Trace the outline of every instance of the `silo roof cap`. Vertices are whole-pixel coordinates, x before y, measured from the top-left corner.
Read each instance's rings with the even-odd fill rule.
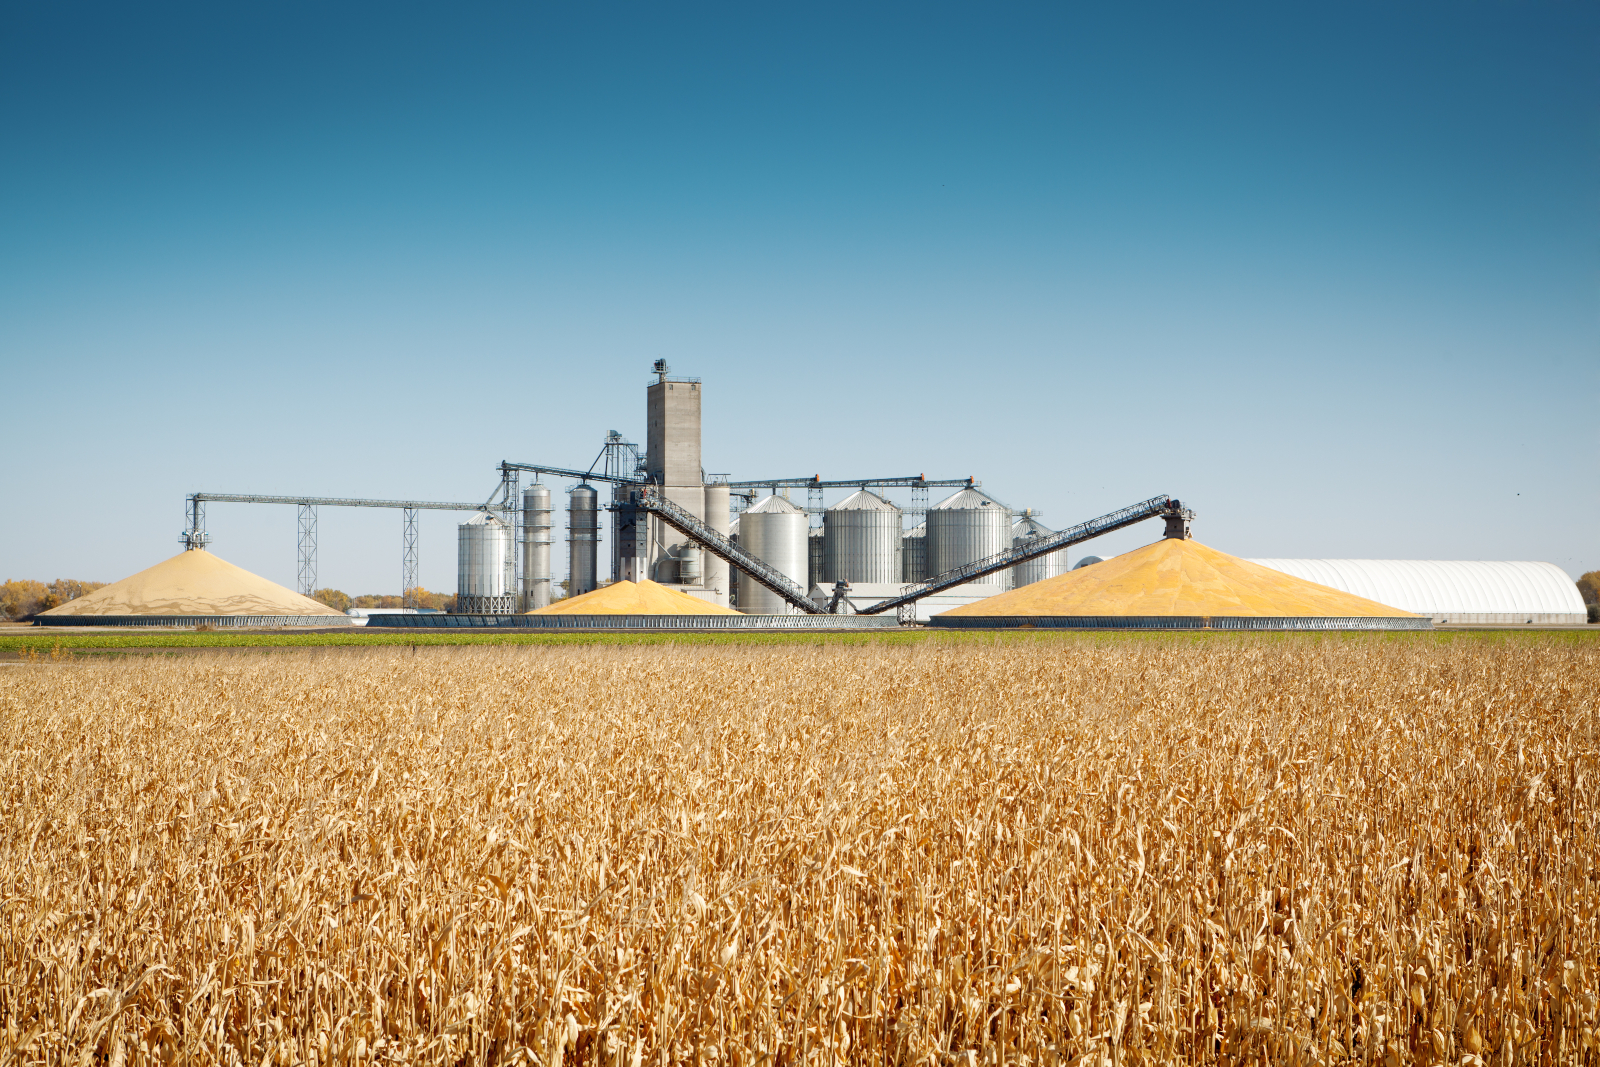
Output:
[[[506,525],[503,520],[491,513],[486,511],[480,511],[460,525]]]
[[[777,495],[769,495],[740,514],[804,514],[804,510],[789,500]]]
[[[1051,535],[1055,532],[1037,521],[1030,516],[1023,516],[1014,523],[1012,529],[1014,537],[1033,538]]]
[[[931,510],[956,510],[975,509],[987,507],[1004,507],[980,491],[969,488],[960,490],[944,500],[932,506]]]
[[[883,498],[865,489],[861,489],[829,508],[828,511],[865,511],[900,512],[899,508]]]

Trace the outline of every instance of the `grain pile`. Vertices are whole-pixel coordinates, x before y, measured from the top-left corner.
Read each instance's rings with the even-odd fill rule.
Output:
[[[252,615],[287,616],[325,615],[344,618],[343,613],[256,575],[203,550],[186,551],[141,572],[77,598],[41,614],[55,616],[184,615],[215,616]]]
[[[531,611],[526,614],[597,614],[688,615],[741,614],[733,609],[717,605],[646,579],[636,583],[624,580]]]
[[[0,903],[0,1029],[17,1058],[30,1062],[799,1064],[806,1063],[1593,1063],[1600,900],[1595,833],[1600,653],[1595,644],[1537,636],[1508,641],[1416,638],[944,641],[892,646],[544,647],[27,665],[0,671]]]
[[[949,616],[1094,616],[1357,617],[1414,617],[1410,613],[1240,559],[1189,539],[1165,538],[1140,549],[942,613]]]

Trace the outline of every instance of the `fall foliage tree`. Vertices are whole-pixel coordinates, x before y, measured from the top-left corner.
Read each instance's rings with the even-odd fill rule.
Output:
[[[106,583],[64,579],[58,579],[48,584],[31,580],[9,580],[0,585],[0,613],[11,619],[24,619],[68,602],[104,586]]]
[[[312,593],[311,598],[337,611],[346,612],[352,605],[352,598],[347,594],[337,589],[323,588]]]

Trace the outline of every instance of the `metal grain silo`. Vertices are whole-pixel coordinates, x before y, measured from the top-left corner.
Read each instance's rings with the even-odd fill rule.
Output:
[[[821,527],[808,530],[808,573],[806,589],[809,596],[811,588],[823,581],[823,574],[825,554],[825,532]]]
[[[513,527],[489,512],[480,512],[458,527],[458,573],[457,612],[465,614],[509,614],[514,612],[516,599],[507,576],[507,563],[514,549]]]
[[[553,532],[553,515],[549,487],[536,483],[523,491],[523,597],[522,610],[529,611],[548,606],[551,599],[551,547]]]
[[[824,512],[824,543],[823,585],[838,581],[899,584],[901,578],[901,555],[902,513],[899,508],[876,494],[862,488]]]
[[[1011,546],[1011,518],[1009,509],[976,490],[963,489],[928,509],[926,514],[927,574],[931,578],[950,570],[1008,550]],[[1005,584],[1001,572],[984,578],[985,583]]]
[[[1019,587],[1067,573],[1067,552],[1063,548],[1045,555],[1022,562],[1011,568],[1012,586]],[[1054,531],[1040,523],[1028,513],[1014,523],[1012,529],[1012,548],[1023,548],[1028,541],[1051,535]]]
[[[742,513],[739,519],[740,545],[748,552],[781,572],[809,593],[808,527],[809,519],[805,511],[781,496],[768,496]],[[790,606],[785,600],[753,580],[741,581],[738,609],[748,614],[789,614]]]
[[[581,483],[571,490],[569,500],[569,573],[568,596],[576,596],[597,589],[597,551],[598,531],[596,490],[586,483]]]
[[[921,582],[927,578],[926,523],[924,522],[905,532],[902,537],[902,583],[910,583]]]

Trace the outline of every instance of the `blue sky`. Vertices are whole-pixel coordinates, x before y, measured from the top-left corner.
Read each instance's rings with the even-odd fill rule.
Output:
[[[609,428],[643,440],[643,388],[652,359],[706,380],[706,467],[746,476],[976,475],[995,495],[1060,527],[1163,491],[1194,503],[1200,540],[1241,556],[1541,559],[1576,573],[1600,566],[1600,375],[1596,307],[1600,8],[1583,3],[1451,4],[805,5],[12,5],[0,35],[0,359],[8,402],[0,577],[116,579],[173,554],[189,490],[483,499],[503,457],[587,467]],[[353,593],[399,591],[399,516],[323,509],[320,579]],[[294,584],[294,509],[214,505],[214,551],[273,580]],[[454,517],[424,519],[422,582],[454,589]],[[1152,525],[1083,548],[1119,552],[1158,536]]]

